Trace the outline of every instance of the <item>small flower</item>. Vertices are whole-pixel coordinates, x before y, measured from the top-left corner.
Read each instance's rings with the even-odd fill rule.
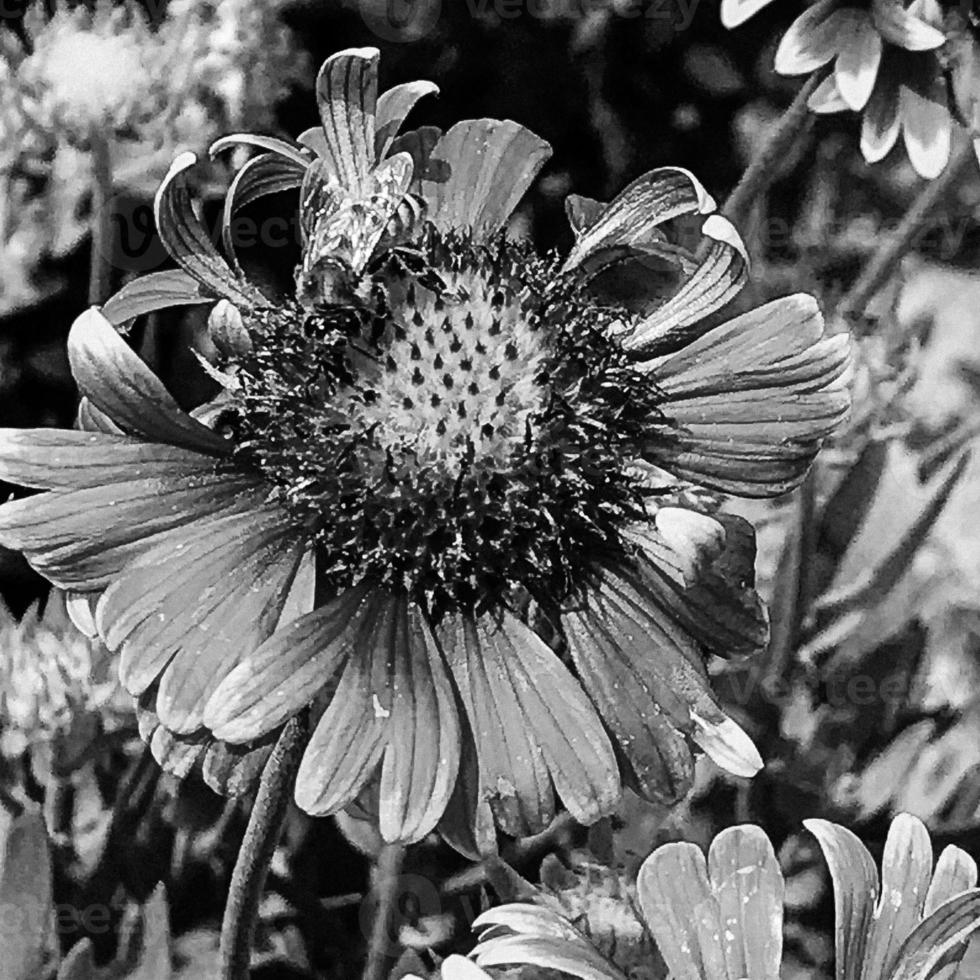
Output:
[[[44,763],[63,773],[70,772],[85,755],[97,734],[124,721],[119,698],[122,692],[116,677],[114,660],[101,643],[82,634],[68,616],[63,595],[53,591],[42,612],[37,604],[29,608],[19,623],[5,607],[0,606],[0,753],[9,760],[18,760],[26,754],[45,753]]]
[[[885,845],[880,884],[873,858],[858,838],[846,828],[823,820],[804,821],[822,847],[835,887],[836,976],[881,980],[926,980],[944,966],[956,967],[980,924],[980,892],[975,861],[954,845],[944,849],[934,869],[929,833],[918,819],[902,813],[892,822]],[[777,979],[782,961],[784,880],[771,845],[761,827],[742,825],[725,830],[714,839],[707,856],[693,843],[669,843],[656,850],[640,869],[636,887],[640,909],[672,977],[678,980],[728,980],[742,978]],[[473,956],[480,967],[531,964],[583,978],[623,980],[623,973],[601,957],[570,923],[548,910],[531,905],[507,905],[483,914],[473,925],[483,933]]]
[[[242,168],[230,187],[224,214],[270,190],[298,189],[304,244],[294,295],[271,298],[243,275],[226,225],[227,261],[198,224],[182,179],[193,158],[178,158],[156,196],[157,228],[182,271],[151,274],[76,320],[68,342],[84,431],[4,431],[0,437],[0,474],[49,493],[0,508],[0,538],[52,580],[86,597],[101,637],[121,655],[121,678],[140,703],[153,750],[179,771],[203,755],[205,776],[224,786],[238,766],[250,768],[289,718],[310,707],[316,724],[298,774],[296,801],[314,815],[374,800],[385,839],[414,841],[435,829],[469,852],[493,846],[493,823],[518,836],[546,826],[559,796],[574,817],[588,823],[616,807],[624,780],[648,797],[674,801],[691,786],[693,742],[736,775],[750,776],[763,764],[747,734],[721,709],[708,684],[704,653],[747,654],[765,644],[766,614],[752,586],[754,542],[751,526],[710,506],[707,490],[766,497],[792,489],[847,410],[848,338],[827,338],[814,300],[794,295],[714,326],[709,320],[746,281],[746,261],[739,237],[692,174],[669,167],[640,177],[609,205],[576,197],[568,203],[577,242],[563,262],[503,236],[502,229],[551,152],[546,143],[516,123],[482,119],[397,135],[410,108],[434,86],[413,82],[377,96],[377,50],[363,48],[328,58],[316,86],[323,128],[293,144],[264,137],[230,136],[214,148],[249,142],[265,150]],[[222,301],[212,326],[235,339],[214,369],[227,377],[219,402],[187,415],[111,325],[165,305]]]
[[[868,163],[880,162],[894,146],[901,132],[912,165],[922,177],[933,178],[945,168],[950,156],[952,119],[945,77],[942,50],[946,44],[941,7],[933,0],[818,0],[794,21],[780,42],[775,59],[775,71],[785,75],[810,74],[833,62],[833,69],[810,96],[809,107],[818,114],[850,110],[862,113],[861,150]],[[727,26],[736,26],[765,4],[736,2],[723,4],[722,17]]]

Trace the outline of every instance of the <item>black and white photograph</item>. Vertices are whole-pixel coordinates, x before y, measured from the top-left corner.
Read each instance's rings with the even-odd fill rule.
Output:
[[[980,6],[972,0],[0,0],[0,980],[980,980]]]

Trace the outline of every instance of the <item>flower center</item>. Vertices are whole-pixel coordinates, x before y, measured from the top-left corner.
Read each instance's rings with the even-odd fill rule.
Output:
[[[576,591],[594,560],[623,547],[619,529],[642,512],[632,462],[656,412],[651,387],[613,340],[608,328],[623,312],[598,308],[558,275],[556,264],[504,240],[485,246],[429,234],[416,252],[389,255],[372,270],[360,293],[373,299],[356,308],[326,307],[311,315],[298,308],[260,311],[247,326],[254,342],[239,371],[242,395],[233,425],[242,462],[259,470],[316,534],[328,575],[340,588],[366,575],[412,594],[434,614],[453,606],[492,606],[517,592],[559,601]]]
[[[440,294],[409,280],[395,279],[389,291],[391,318],[378,360],[366,359],[351,405],[352,423],[365,432],[374,432],[378,448],[417,467],[433,466],[454,477],[477,460],[489,459],[503,467],[512,452],[533,437],[531,419],[542,407],[545,391],[538,378],[546,353],[541,332],[528,319],[519,297],[517,284],[479,270],[466,269],[443,274],[446,291]]]

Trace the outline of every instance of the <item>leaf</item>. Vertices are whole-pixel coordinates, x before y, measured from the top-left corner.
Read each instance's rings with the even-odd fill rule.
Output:
[[[142,947],[137,968],[127,975],[127,980],[166,980],[171,976],[172,964],[171,935],[169,921],[169,909],[164,885],[160,883],[155,889],[141,910],[142,930]]]
[[[0,980],[34,980],[41,975],[41,966],[47,949],[53,921],[51,866],[46,829],[40,809],[26,808],[16,816],[0,808],[0,909],[3,913],[2,955],[0,959]]]
[[[62,962],[57,974],[56,980],[97,980],[97,976],[93,948],[90,940],[84,939],[74,945]]]
[[[825,820],[812,819],[804,821],[804,825],[817,839],[829,867],[833,884],[835,904],[835,955],[837,980],[860,980],[868,935],[878,894],[878,875],[873,859],[861,841],[850,830]]]

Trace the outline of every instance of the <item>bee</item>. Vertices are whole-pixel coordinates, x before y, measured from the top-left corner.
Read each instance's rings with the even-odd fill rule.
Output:
[[[325,159],[316,160],[309,166],[301,190],[300,223],[303,240],[303,257],[296,271],[296,295],[301,304],[310,309],[326,305],[357,306],[363,290],[363,275],[372,258],[384,250],[396,247],[415,235],[424,217],[424,203],[409,191],[413,170],[412,158],[406,153],[399,153],[386,160],[352,186],[346,186],[338,180]]]

